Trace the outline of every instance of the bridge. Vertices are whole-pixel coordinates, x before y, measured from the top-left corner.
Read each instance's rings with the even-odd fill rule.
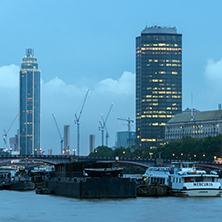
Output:
[[[138,166],[145,168],[152,166],[155,166],[156,164],[157,159],[143,158],[139,158],[117,157],[98,157],[86,156],[64,155],[14,155],[6,154],[4,155],[0,155],[0,165],[5,165],[9,163],[14,164],[12,163],[16,160],[30,161],[34,162],[37,161],[49,164],[54,165],[61,163],[67,163],[81,161],[91,161],[114,162],[112,163],[117,162],[121,164],[130,164]],[[196,163],[197,168],[198,167],[209,168],[213,169],[222,170],[222,164],[214,162],[215,161],[200,161]],[[170,166],[172,161],[173,162],[178,162],[187,161],[189,160],[179,160],[167,159],[163,159],[163,165],[166,166]]]

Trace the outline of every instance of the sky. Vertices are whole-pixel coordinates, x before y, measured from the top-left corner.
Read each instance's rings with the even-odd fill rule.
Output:
[[[70,143],[72,150],[77,148],[77,127],[74,122],[75,114],[79,115],[87,90],[89,91],[80,120],[80,155],[89,155],[89,135],[94,133],[96,140],[96,146],[101,145],[101,131],[99,131],[99,122],[102,113],[105,118],[113,102],[114,103],[107,121],[107,127],[109,135],[109,146],[114,147],[116,139],[116,132],[127,130],[127,122],[118,120],[117,118],[127,119],[129,117],[135,121],[135,39],[145,27],[155,25],[176,27],[178,32],[182,34],[182,102],[183,110],[191,106],[201,111],[214,110],[218,109],[218,104],[222,102],[222,46],[221,42],[222,36],[222,0],[188,0],[184,1],[164,0],[155,1],[145,0],[114,0],[110,1],[102,0],[86,0],[82,1],[70,0],[59,1],[55,0],[0,0],[0,25],[1,29],[0,42],[1,51],[0,56],[0,102],[1,106],[0,113],[0,132],[8,131],[8,138],[15,135],[19,126],[18,117],[10,129],[10,126],[19,111],[19,71],[22,59],[25,55],[26,48],[32,48],[38,61],[41,74],[41,147],[47,154],[48,149],[52,149],[54,154],[60,154],[60,138],[51,114],[55,115],[61,134],[63,134],[63,125],[70,125],[71,138]],[[2,138],[0,142],[0,148],[5,146]],[[135,130],[134,124],[131,130]]]

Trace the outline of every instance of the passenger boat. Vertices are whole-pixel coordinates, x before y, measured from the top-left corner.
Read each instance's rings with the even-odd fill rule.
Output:
[[[116,177],[120,176],[121,172],[122,172],[123,168],[85,168],[85,174],[86,172],[88,176],[93,177]]]
[[[222,192],[221,185],[219,181],[218,183],[218,175],[211,173],[206,173],[206,171],[202,170],[197,170],[195,166],[195,163],[191,162],[174,162],[173,165],[173,169],[172,173],[169,174],[169,187],[172,194],[178,196],[192,196],[213,197],[220,197]]]
[[[146,171],[142,178],[143,178],[143,183],[142,183],[137,186],[137,192],[138,196],[164,196],[168,195],[168,188],[169,190],[168,181],[170,168],[168,167],[149,167]]]
[[[144,180],[146,184],[151,184],[156,183],[168,186],[169,184],[168,179],[169,181],[170,167],[150,167],[146,170],[145,174],[141,177],[143,177],[143,182]]]
[[[164,184],[168,186],[170,194],[178,196],[197,196],[208,197],[206,196],[212,197],[221,196],[222,191],[220,182],[218,182],[218,175],[211,173],[207,174],[205,170],[196,170],[195,163],[191,162],[173,162],[171,167],[150,167],[143,176],[144,180],[149,184],[154,183]]]

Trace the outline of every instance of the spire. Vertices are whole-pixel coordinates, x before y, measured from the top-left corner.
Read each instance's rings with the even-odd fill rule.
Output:
[[[26,56],[29,57],[33,57],[34,55],[34,49],[32,49],[28,48],[27,50],[26,48]]]

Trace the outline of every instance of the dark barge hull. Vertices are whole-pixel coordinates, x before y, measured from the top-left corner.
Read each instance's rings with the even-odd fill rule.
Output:
[[[9,190],[16,190],[21,191],[34,190],[35,188],[35,184],[32,182],[16,182],[14,183],[9,183],[5,185],[4,189]]]
[[[132,181],[128,178],[102,178],[96,177],[98,178],[74,178],[71,180],[63,179],[59,180],[54,179],[46,182],[46,187],[51,190],[54,194],[62,196],[78,198],[136,198],[137,196],[136,185],[135,181]]]
[[[142,184],[137,186],[137,195],[140,196],[152,197],[159,196],[167,196],[168,194],[168,187],[165,185],[160,184],[156,183],[157,184],[148,184],[150,185]]]

